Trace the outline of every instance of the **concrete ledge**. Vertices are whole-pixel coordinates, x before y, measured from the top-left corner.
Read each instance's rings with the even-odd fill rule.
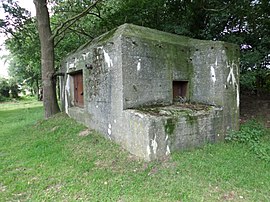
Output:
[[[123,133],[125,133],[129,140],[123,146],[132,153],[148,161],[158,159],[160,159],[174,151],[187,149],[201,146],[207,143],[212,143],[217,141],[223,139],[222,109],[216,107],[199,105],[199,107],[195,105],[189,105],[189,107],[172,105],[173,106],[161,107],[154,107],[142,108],[139,110],[125,110],[124,115],[126,122]]]

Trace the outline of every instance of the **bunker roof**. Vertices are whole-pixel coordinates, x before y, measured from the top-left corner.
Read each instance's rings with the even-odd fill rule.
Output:
[[[228,46],[235,46],[236,49],[237,47],[235,44],[219,41],[203,40],[195,39],[188,37],[169,33],[149,28],[126,23],[122,25],[109,31],[94,39],[88,42],[79,48],[78,50],[81,50],[90,45],[97,44],[95,45],[100,45],[105,44],[109,42],[111,42],[122,36],[128,37],[132,37],[149,40],[156,41],[160,43],[163,43],[178,44],[182,46],[199,46],[206,45],[217,46],[221,46],[226,44]]]

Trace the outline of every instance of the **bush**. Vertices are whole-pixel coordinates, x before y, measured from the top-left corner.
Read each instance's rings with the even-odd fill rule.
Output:
[[[0,94],[0,102],[2,102],[6,100],[6,97],[5,97]]]
[[[0,78],[0,101],[4,101],[11,97],[14,98],[19,98],[19,92],[20,94],[19,86],[16,80],[13,78],[10,79]]]
[[[0,96],[3,97],[7,97],[5,98],[9,97],[9,92],[10,88],[9,85],[8,80],[4,78],[0,78]]]
[[[239,131],[232,132],[228,135],[226,136],[226,140],[229,141],[234,141],[242,143],[247,143],[253,141],[257,141],[266,134],[265,132],[265,128],[258,122],[254,120],[251,120],[242,125]]]

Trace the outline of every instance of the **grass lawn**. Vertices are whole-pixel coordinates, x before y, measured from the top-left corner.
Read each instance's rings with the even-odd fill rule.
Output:
[[[117,145],[103,138],[98,134],[92,131],[85,132],[86,128],[63,114],[58,115],[48,120],[43,120],[43,111],[41,103],[33,101],[22,101],[11,103],[0,103],[0,201],[116,201],[120,202],[133,201],[232,201],[270,201],[270,164],[258,158],[244,144],[230,143],[224,143],[213,145],[208,145],[203,148],[185,152],[173,153],[171,157],[161,162],[154,162],[148,163],[137,160],[134,156],[130,155]]]

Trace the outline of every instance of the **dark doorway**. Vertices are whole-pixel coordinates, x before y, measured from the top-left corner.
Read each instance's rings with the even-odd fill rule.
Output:
[[[173,81],[173,100],[179,100],[179,98],[185,98],[185,100],[188,96],[188,81]]]
[[[82,71],[78,71],[80,72],[77,72],[73,74],[72,75],[74,83],[74,105],[80,107],[84,107],[84,100],[83,91],[84,93],[83,88],[83,75]]]

